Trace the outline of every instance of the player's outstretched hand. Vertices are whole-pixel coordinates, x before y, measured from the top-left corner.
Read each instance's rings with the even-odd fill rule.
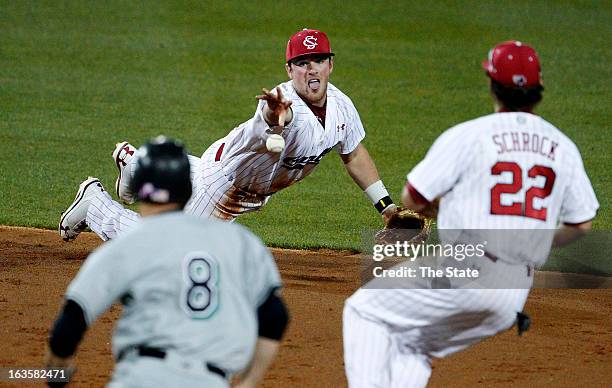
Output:
[[[276,87],[276,94],[270,91],[265,88],[262,89],[263,94],[255,96],[259,100],[263,100],[267,102],[267,106],[270,111],[273,118],[274,118],[273,122],[278,123],[279,126],[284,126],[289,113],[292,102],[285,99],[283,95],[280,87]]]

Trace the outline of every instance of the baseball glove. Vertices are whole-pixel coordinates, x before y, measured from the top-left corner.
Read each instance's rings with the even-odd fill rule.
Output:
[[[426,241],[430,234],[432,219],[422,215],[409,209],[399,207],[397,212],[393,214],[387,223],[386,227],[375,234],[375,240],[377,244],[395,244],[397,241],[402,243],[405,241],[411,244],[418,244]]]

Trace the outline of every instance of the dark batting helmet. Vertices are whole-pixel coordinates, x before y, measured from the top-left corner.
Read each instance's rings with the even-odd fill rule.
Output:
[[[178,203],[184,206],[192,195],[192,186],[190,176],[190,166],[187,154],[181,143],[163,136],[158,136],[140,147],[134,174],[131,184],[131,189],[135,194],[138,201],[161,204],[170,203]]]

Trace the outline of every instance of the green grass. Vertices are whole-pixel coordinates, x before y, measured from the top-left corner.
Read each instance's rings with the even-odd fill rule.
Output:
[[[352,98],[368,131],[365,142],[391,192],[397,200],[406,173],[421,159],[434,139],[448,126],[492,111],[480,63],[493,43],[512,38],[532,43],[538,50],[543,62],[546,91],[539,113],[566,132],[578,144],[602,206],[594,227],[608,231],[612,222],[610,210],[610,96],[608,92],[612,58],[610,47],[612,8],[610,2],[586,1],[517,1],[505,7],[497,1],[465,2],[401,2],[393,4],[368,1],[311,3],[226,1],[203,4],[199,2],[60,2],[0,1],[0,224],[55,228],[61,211],[71,202],[79,182],[89,175],[97,176],[111,189],[116,174],[110,156],[115,142],[126,138],[137,144],[159,132],[183,139],[194,154],[201,154],[210,143],[253,115],[256,93],[287,79],[283,67],[285,43],[291,33],[304,26],[327,30],[337,56],[332,81]],[[360,248],[362,230],[379,228],[380,218],[344,170],[338,157],[329,155],[313,175],[300,184],[274,196],[263,210],[240,219],[272,245],[294,247]]]

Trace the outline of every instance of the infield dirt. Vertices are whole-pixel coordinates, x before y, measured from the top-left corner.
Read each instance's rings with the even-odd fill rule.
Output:
[[[430,387],[465,387],[469,386],[506,387],[536,386],[541,387],[604,386],[612,380],[612,289],[533,289],[526,307],[533,321],[531,330],[519,338],[514,329],[488,340],[446,359],[435,361]],[[290,310],[292,320],[280,353],[262,386],[269,387],[346,387],[342,358],[341,314],[344,300],[359,287],[359,255],[335,251],[297,251],[272,249],[285,284],[284,295]],[[55,231],[0,226],[0,335],[2,342],[0,349],[0,367],[41,367],[48,331],[61,305],[64,291],[89,252],[102,242],[94,235],[87,232],[71,243],[63,243]],[[77,359],[78,371],[72,386],[102,386],[109,378],[113,365],[110,349],[111,329],[120,312],[120,306],[114,305],[109,312],[100,317],[88,332],[79,350]],[[33,386],[31,381],[13,386]]]

